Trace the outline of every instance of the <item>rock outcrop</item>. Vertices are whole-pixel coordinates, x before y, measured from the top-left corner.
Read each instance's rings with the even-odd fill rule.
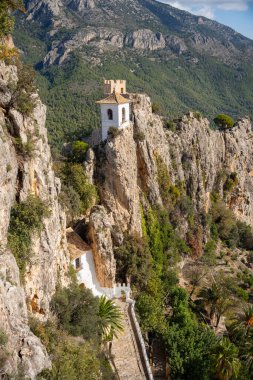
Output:
[[[5,349],[7,353],[7,360],[4,366],[0,368],[0,376],[7,374],[20,377],[24,374],[28,375],[30,379],[35,379],[37,374],[45,368],[50,367],[50,361],[45,349],[38,338],[30,331],[28,324],[28,317],[26,301],[26,296],[23,288],[20,283],[19,276],[19,271],[15,259],[10,251],[0,248],[0,331],[5,333],[8,339]],[[22,368],[22,374],[18,372],[18,368]]]
[[[162,49],[166,46],[164,37],[163,36],[160,32],[155,33],[148,29],[141,29],[133,32],[125,37],[125,45],[136,49],[153,50]]]
[[[94,0],[72,0],[69,5],[69,7],[75,11],[79,11],[80,12],[84,11],[86,9],[92,9],[95,7],[95,3]]]
[[[106,212],[105,208],[102,206],[95,206],[91,211],[89,222],[89,237],[91,244],[94,259],[96,268],[97,277],[99,281],[101,287],[105,287],[108,288],[112,287],[115,281],[116,269],[116,262],[113,253],[113,247],[111,231],[112,227],[112,219]]]
[[[184,183],[186,194],[192,199],[193,205],[197,214],[209,211],[211,205],[210,194],[217,190],[239,219],[253,226],[253,133],[251,121],[247,119],[240,120],[232,129],[224,131],[215,131],[210,128],[209,121],[197,114],[189,113],[175,123],[173,132],[164,126],[165,122],[161,117],[152,113],[150,98],[145,95],[131,95],[134,122],[117,136],[113,138],[108,138],[106,142],[94,148],[95,159],[89,161],[89,173],[93,173],[93,178],[99,189],[101,202],[113,219],[111,225],[116,225],[119,231],[138,232],[141,236],[141,214],[140,205],[145,206],[147,202],[152,205],[163,205],[158,175],[159,165],[158,160],[165,166],[172,184]],[[236,179],[235,186],[225,194],[223,189],[224,182],[233,172]],[[203,230],[198,230],[199,239],[204,239]],[[182,231],[187,233],[187,222]],[[222,176],[223,183],[219,183]],[[91,170],[91,161],[94,166]]]
[[[40,100],[37,94],[32,95],[36,103],[34,110],[29,117],[23,116],[17,109],[13,108],[11,88],[15,87],[17,80],[17,68],[13,66],[7,66],[1,61],[0,66],[1,77],[0,82],[0,152],[1,182],[0,201],[1,205],[0,216],[0,237],[1,247],[0,260],[1,264],[0,289],[1,324],[9,338],[7,347],[10,357],[6,366],[6,373],[13,374],[21,365],[26,375],[32,379],[45,367],[49,365],[49,360],[45,351],[40,342],[30,331],[28,325],[28,310],[33,315],[42,319],[47,319],[49,315],[49,303],[58,283],[67,284],[69,280],[67,275],[69,262],[65,232],[65,215],[59,204],[60,182],[54,175],[50,150],[47,140],[47,131],[45,127],[46,109]],[[16,201],[23,202],[30,194],[34,194],[49,205],[50,215],[43,222],[43,228],[41,234],[33,237],[32,249],[33,253],[25,272],[23,283],[20,284],[19,272],[14,258],[7,246],[7,238],[11,209]]]

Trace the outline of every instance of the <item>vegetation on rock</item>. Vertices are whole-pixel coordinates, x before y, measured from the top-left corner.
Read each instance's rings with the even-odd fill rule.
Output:
[[[64,185],[62,189],[61,200],[64,205],[69,213],[70,217],[72,220],[77,216],[79,216],[83,214],[90,208],[95,204],[98,198],[96,187],[88,181],[85,175],[84,169],[82,165],[77,163],[68,163],[61,165],[58,173]]]
[[[12,209],[8,234],[8,245],[15,257],[20,271],[21,277],[23,277],[26,269],[26,266],[32,255],[32,243],[34,236],[38,236],[42,230],[43,226],[43,220],[50,215],[49,206],[39,198],[31,194],[26,200],[16,204]]]
[[[9,354],[6,349],[5,346],[8,341],[7,335],[5,333],[1,328],[0,331],[0,368],[3,367],[9,355]]]
[[[12,63],[16,61],[19,56],[18,50],[12,46],[11,40],[9,38],[9,34],[13,31],[14,23],[14,17],[12,16],[12,12],[18,10],[24,12],[25,10],[23,0],[2,0],[0,4],[0,59],[5,61],[7,63]]]
[[[75,274],[73,280],[69,288],[58,288],[51,302],[51,309],[57,319],[43,323],[35,319],[30,319],[30,325],[32,330],[43,342],[52,358],[52,369],[43,371],[38,378],[40,379],[57,380],[66,378],[72,380],[87,380],[97,379],[110,380],[114,379],[114,375],[101,347],[102,342],[111,341],[112,337],[122,330],[121,314],[118,309],[111,301],[104,298],[99,299],[93,296],[90,290],[81,288],[77,285]]]
[[[67,154],[68,159],[70,162],[77,163],[83,163],[85,159],[85,156],[89,146],[88,144],[82,141],[75,141],[71,144],[70,149],[70,150]]]

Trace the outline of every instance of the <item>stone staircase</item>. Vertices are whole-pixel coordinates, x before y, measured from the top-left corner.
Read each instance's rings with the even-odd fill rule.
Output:
[[[118,374],[120,380],[145,380],[146,378],[143,368],[137,345],[135,337],[132,328],[128,313],[128,309],[129,305],[118,299],[114,301],[121,309],[124,316],[123,325],[124,323],[124,331],[120,334],[118,339],[114,339],[112,345],[112,354],[114,358],[114,363],[117,370]]]

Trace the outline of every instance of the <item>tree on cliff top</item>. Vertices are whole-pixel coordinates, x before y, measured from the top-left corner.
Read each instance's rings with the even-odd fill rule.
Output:
[[[214,123],[220,128],[226,129],[228,128],[232,128],[234,124],[234,120],[229,116],[224,114],[218,114],[214,119]]]

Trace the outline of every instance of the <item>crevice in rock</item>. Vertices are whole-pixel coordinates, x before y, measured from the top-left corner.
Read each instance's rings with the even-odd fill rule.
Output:
[[[23,188],[24,180],[24,174],[22,168],[19,167],[17,175],[17,187],[16,198],[16,202],[20,202],[20,193]]]

